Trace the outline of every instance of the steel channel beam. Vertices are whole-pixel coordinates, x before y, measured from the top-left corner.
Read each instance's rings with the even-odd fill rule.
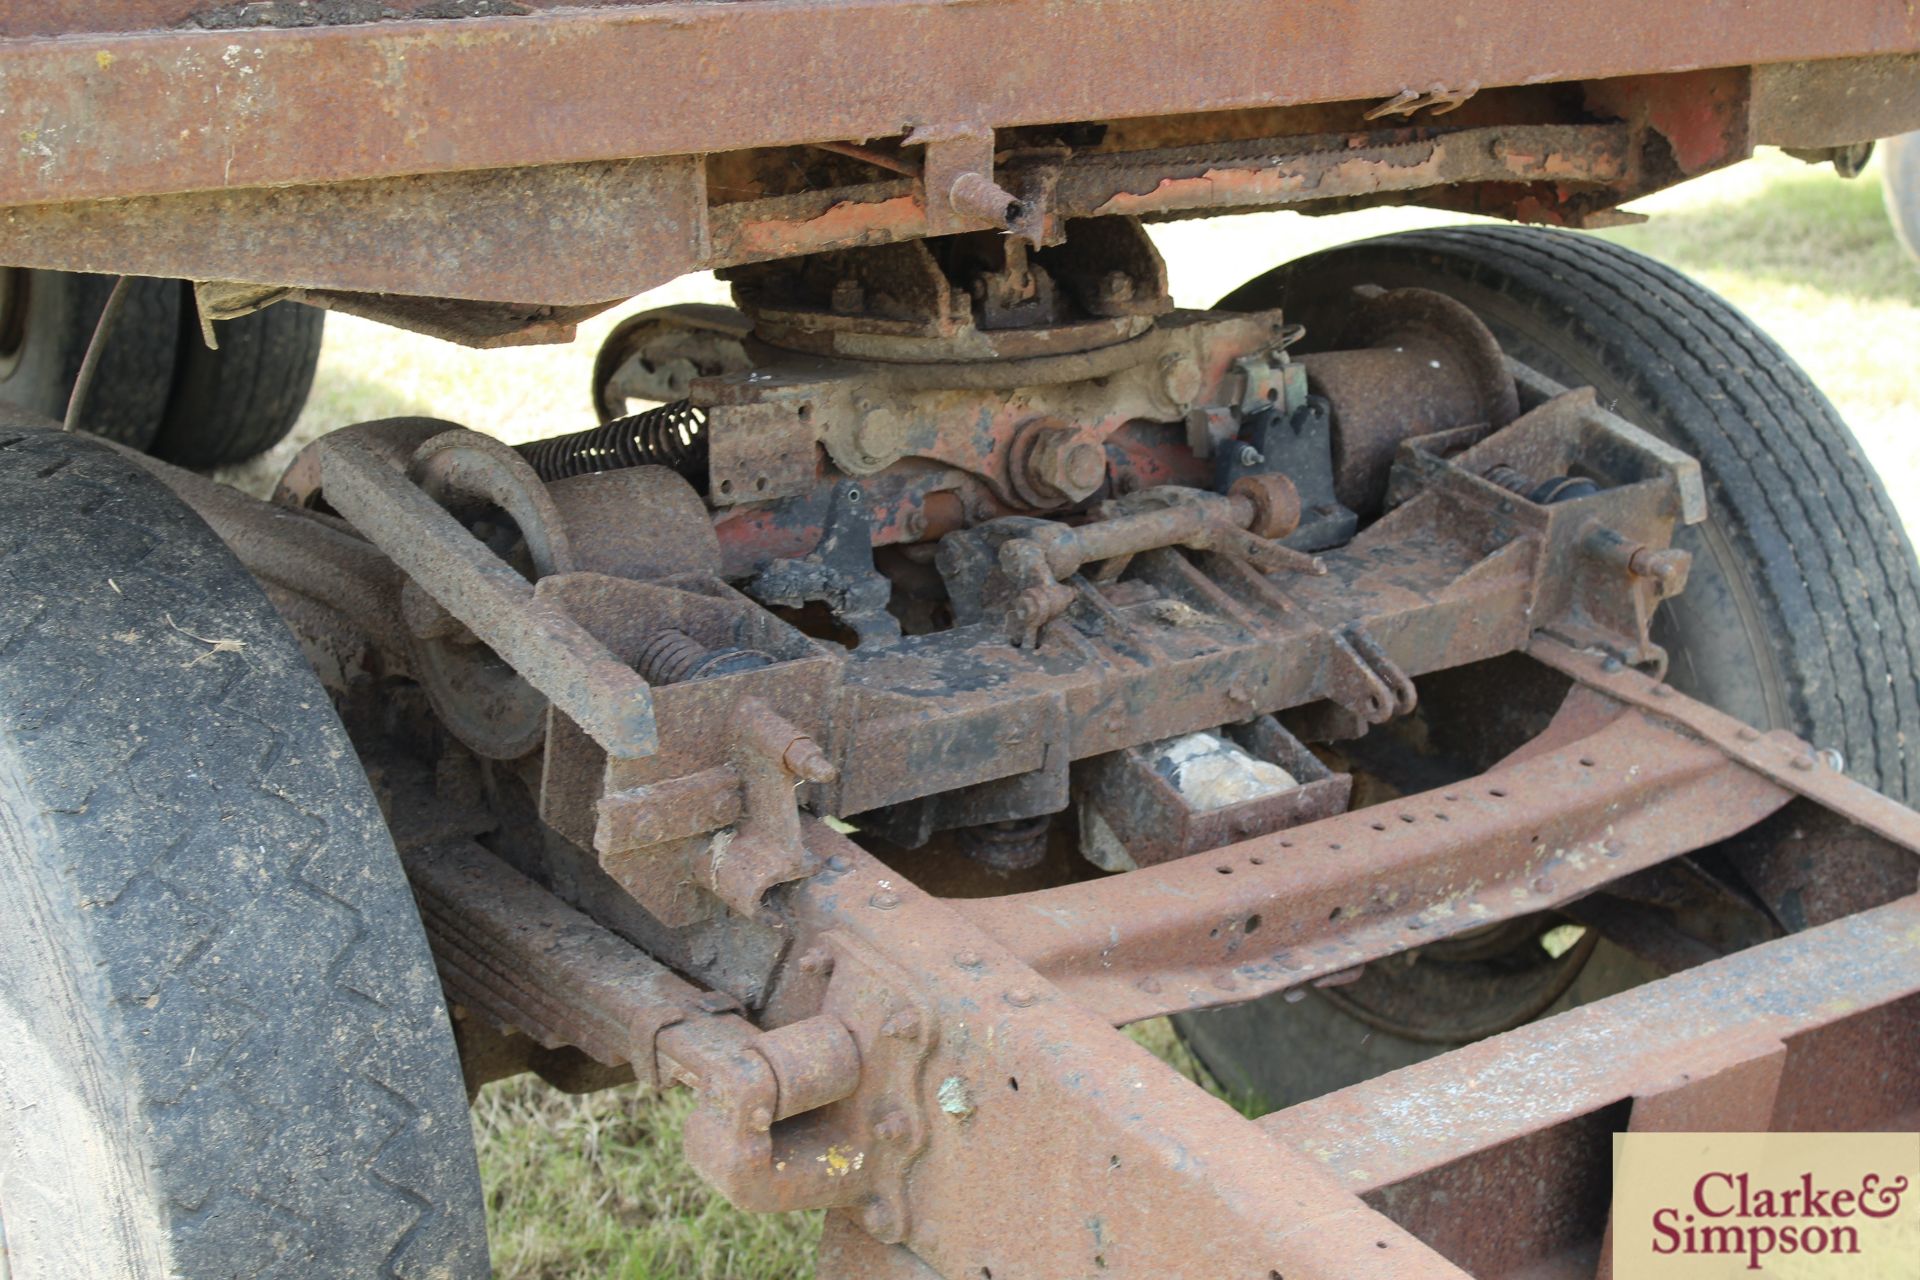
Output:
[[[1791,792],[1710,745],[1617,703],[1618,714],[1598,730],[1521,757],[1465,783],[1338,816],[1117,877],[1018,895],[958,902],[955,908],[1085,1005],[1118,1025],[1167,1013],[1249,1000],[1497,921],[1553,908],[1623,876],[1745,830],[1786,803]]]
[[[831,248],[875,244],[930,234],[919,185],[889,182],[719,205],[710,213],[701,158],[678,156],[453,173],[300,186],[256,187],[15,207],[0,215],[0,254],[12,265],[200,279],[242,278],[323,291],[387,292],[520,303],[592,305],[634,294],[696,269]],[[1627,171],[1633,134],[1622,124],[1471,128],[1429,139],[1354,148],[1344,136],[1307,155],[1275,139],[1275,152],[1247,155],[1242,145],[1206,166],[1178,153],[1082,157],[1069,161],[1052,209],[1058,217],[1280,204],[1473,181],[1619,181]],[[1140,195],[1140,174],[1163,164],[1168,180]],[[546,307],[513,308],[528,324],[551,323]]]
[[[1787,0],[1753,0],[1733,22],[1717,8],[1629,0],[1602,7],[1562,4],[1527,18],[1527,39],[1512,39],[1515,14],[1502,0],[1463,0],[1437,22],[1430,8],[1407,0],[1352,0],[1303,7],[1260,0],[1040,0],[987,6],[936,0],[779,0],[749,4],[673,2],[442,21],[403,21],[295,29],[179,30],[88,36],[99,6],[68,0],[52,24],[41,12],[27,29],[60,29],[67,37],[0,42],[0,76],[12,145],[0,157],[0,203],[14,204],[675,154],[894,135],[917,126],[993,127],[1391,97],[1412,86],[1508,85],[1662,72],[1683,52],[1688,67],[1730,66],[1920,50],[1920,16],[1886,2],[1813,7]]]
[[[915,888],[845,837],[812,823],[808,844],[828,859],[829,870],[796,888],[788,902],[802,937],[851,936],[883,956],[932,1004],[934,1045],[921,1077],[921,1099],[931,1119],[926,1147],[908,1175],[905,1244],[938,1273],[947,1277],[1092,1275],[1180,1280],[1460,1280],[1463,1274],[1346,1190],[1314,1162],[1271,1141],[1257,1126],[1085,1010],[947,904]]]
[[[328,502],[424,590],[614,756],[653,755],[658,745],[650,686],[574,620],[550,604],[536,599],[533,587],[386,460],[348,436],[332,436],[322,446],[321,475]]]
[[[1806,743],[1784,732],[1761,733],[1733,717],[1680,694],[1667,685],[1641,673],[1606,661],[1605,655],[1580,650],[1546,635],[1535,635],[1526,649],[1528,655],[1582,684],[1680,728],[1781,787],[1835,811],[1852,822],[1908,850],[1920,850],[1920,813],[1835,771]]]

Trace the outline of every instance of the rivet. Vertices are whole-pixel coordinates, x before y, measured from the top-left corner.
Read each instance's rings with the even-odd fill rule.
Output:
[[[884,1202],[877,1199],[867,1205],[861,1216],[862,1225],[870,1233],[880,1238],[890,1232],[893,1222],[893,1215]]]
[[[1664,683],[1654,684],[1651,691],[1654,696],[1661,697],[1665,697],[1670,696],[1673,692],[1672,688],[1668,685]]]
[[[875,893],[870,897],[869,904],[872,908],[885,911],[895,909],[901,904],[899,896],[889,891],[882,890]]]
[[[810,975],[819,975],[827,972],[831,969],[833,961],[831,954],[822,948],[812,948],[805,952],[797,961],[798,967],[802,973]]]
[[[1007,991],[1004,996],[1005,1001],[1014,1007],[1021,1008],[1029,1007],[1036,1003],[1037,997],[1031,989],[1021,987],[1017,987]]]
[[[1533,892],[1544,895],[1552,891],[1551,881],[1544,876],[1534,878],[1530,886]]]
[[[1600,664],[1602,671],[1608,674],[1615,674],[1622,670],[1624,665],[1618,657],[1611,655],[1605,655]]]
[[[898,1039],[914,1039],[919,1036],[921,1029],[918,1013],[912,1010],[904,1010],[885,1021],[881,1028],[883,1035]]]
[[[1137,984],[1138,989],[1149,994],[1156,994],[1161,991],[1162,985],[1158,979],[1152,976],[1145,976],[1140,979]]]
[[[960,951],[954,954],[953,959],[954,964],[963,968],[978,968],[983,964],[982,957],[976,952],[969,949]]]
[[[1741,741],[1750,742],[1758,740],[1761,736],[1758,730],[1750,726],[1742,725],[1737,731],[1736,735]]]
[[[764,1132],[770,1129],[773,1119],[772,1113],[767,1107],[755,1108],[750,1117],[751,1127],[758,1132]]]
[[[903,1112],[895,1111],[887,1114],[875,1126],[875,1133],[882,1141],[891,1142],[903,1141],[911,1135],[911,1122]]]
[[[1220,990],[1231,991],[1237,989],[1237,983],[1231,974],[1222,974],[1214,980],[1213,985]]]
[[[1810,755],[1803,754],[1794,757],[1791,761],[1791,766],[1795,769],[1801,771],[1811,771],[1816,765],[1815,759]]]

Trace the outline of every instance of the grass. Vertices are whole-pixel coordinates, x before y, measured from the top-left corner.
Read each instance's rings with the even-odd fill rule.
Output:
[[[1781,156],[1770,155],[1638,203],[1653,221],[1607,235],[1690,273],[1728,298],[1781,340],[1835,401],[1884,479],[1910,531],[1920,532],[1920,433],[1909,428],[1920,388],[1908,374],[1920,341],[1920,272],[1901,255],[1882,213],[1877,170],[1849,183]],[[629,1089],[573,1099],[523,1080],[490,1086],[474,1109],[498,1275],[516,1280],[611,1277],[633,1280],[777,1280],[811,1276],[818,1215],[760,1218],[734,1213],[679,1161],[677,1134],[691,1101],[681,1094],[648,1099]],[[331,317],[315,393],[290,443],[227,477],[263,493],[303,441],[346,422],[404,415],[441,416],[516,442],[591,425],[588,379],[597,342],[622,314],[669,301],[726,300],[722,285],[701,275],[678,282],[586,325],[574,345],[476,353],[343,317]],[[1461,220],[1416,210],[1387,210],[1319,220],[1274,213],[1167,226],[1156,231],[1181,304],[1202,307],[1274,262],[1363,236]],[[1144,1044],[1194,1074],[1166,1023],[1135,1029]]]

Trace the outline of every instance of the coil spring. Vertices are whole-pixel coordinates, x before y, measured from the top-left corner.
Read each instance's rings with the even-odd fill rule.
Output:
[[[761,651],[734,647],[709,648],[682,631],[668,628],[653,633],[645,642],[634,666],[649,683],[657,686],[732,674],[771,665],[773,659]]]
[[[959,847],[966,856],[995,871],[1010,872],[1026,870],[1045,860],[1051,828],[1051,816],[1042,815],[1034,818],[990,823],[962,829],[957,833]]]
[[[683,399],[576,433],[525,443],[517,449],[543,481],[647,465],[668,466],[704,492],[709,455],[705,411]]]

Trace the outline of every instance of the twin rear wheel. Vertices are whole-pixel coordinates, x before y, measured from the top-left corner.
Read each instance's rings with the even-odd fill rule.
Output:
[[[1306,324],[1308,351],[1317,335],[1338,335],[1342,307],[1355,286],[1418,287],[1455,297],[1482,318],[1510,356],[1567,386],[1594,386],[1603,405],[1700,460],[1710,517],[1675,537],[1694,557],[1688,586],[1657,615],[1653,637],[1670,655],[1669,683],[1754,725],[1784,728],[1843,755],[1850,775],[1901,800],[1920,795],[1920,565],[1881,483],[1831,404],[1778,346],[1728,302],[1642,255],[1588,236],[1530,228],[1488,226],[1405,233],[1343,246],[1288,263],[1224,298],[1223,309],[1283,307],[1289,320]],[[1410,960],[1418,974],[1381,974],[1382,1008],[1368,1008],[1363,986],[1182,1017],[1178,1027],[1223,1084],[1269,1107],[1287,1105],[1444,1051],[1502,1026],[1488,1014],[1502,1008],[1536,1014],[1552,1006],[1571,960],[1547,965],[1530,934],[1518,948],[1480,956],[1429,948]],[[1624,984],[1620,956],[1597,954],[1608,974],[1590,973],[1572,995]]]
[[[288,302],[214,325],[219,348],[208,349],[202,336],[191,287],[179,281],[136,277],[112,326],[78,424],[82,429],[183,466],[205,469],[246,461],[277,444],[293,428],[310,390],[322,339],[324,312]],[[0,401],[56,421],[63,420],[80,367],[114,283],[114,277],[18,268],[0,268]]]

